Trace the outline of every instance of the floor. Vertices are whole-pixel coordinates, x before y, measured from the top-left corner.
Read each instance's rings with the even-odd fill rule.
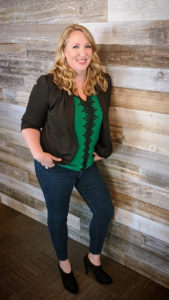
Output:
[[[51,245],[47,227],[12,209],[0,204],[0,300],[27,300],[51,300],[55,299],[60,300],[72,299],[85,300],[113,300],[117,299],[130,300],[148,300],[152,299],[157,300],[169,300],[169,290],[124,266],[104,256],[102,258],[102,263],[105,270],[113,277],[113,284],[109,286],[105,286],[101,285],[95,281],[91,273],[86,276],[84,271],[83,258],[87,251],[86,247],[70,239],[69,240],[69,253],[74,272],[78,282],[80,291],[77,295],[73,295],[64,289],[60,277],[54,251]]]

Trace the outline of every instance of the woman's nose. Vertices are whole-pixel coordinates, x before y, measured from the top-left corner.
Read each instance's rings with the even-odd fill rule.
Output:
[[[80,48],[80,54],[81,56],[85,56],[86,54],[86,49],[84,48]]]

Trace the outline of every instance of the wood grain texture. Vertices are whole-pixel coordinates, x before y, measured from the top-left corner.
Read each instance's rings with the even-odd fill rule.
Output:
[[[15,88],[22,88],[24,84],[24,79],[22,77],[3,74],[4,75],[0,75],[0,87],[3,88],[9,88],[7,87],[12,88],[10,87]]]
[[[98,53],[100,58],[103,65],[114,65],[137,66],[141,67],[160,68],[164,68],[168,69],[169,67],[169,50],[168,46],[163,47],[144,45],[109,45],[98,45]]]
[[[15,145],[17,145],[22,147],[26,147],[26,143],[25,143],[22,135],[20,134],[22,133],[11,131],[13,130],[4,129],[0,128],[0,141],[6,142],[9,147],[11,146],[12,147]]]
[[[115,205],[115,206],[131,212],[137,215],[139,215],[158,223],[160,223],[168,226],[169,224],[169,209],[168,211],[164,209],[158,207],[152,204],[148,204],[147,202],[141,201],[130,196],[124,195],[124,194],[112,191],[111,192],[112,198]]]
[[[3,88],[2,94],[3,92],[3,98],[4,102],[10,103],[13,104],[21,105],[25,106],[27,105],[30,93],[25,91],[26,90],[21,91],[17,90],[13,88],[13,89],[9,87],[10,88]]]
[[[46,73],[46,72],[49,68],[51,62],[49,61],[46,62],[38,61],[20,60],[6,60],[0,59],[0,71],[3,76],[3,74],[7,75],[6,74],[18,76],[23,76],[33,74]]]
[[[69,1],[68,0],[54,1],[46,0],[35,2],[28,2],[20,0],[16,0],[15,3],[11,3],[11,1],[5,1],[1,1],[0,24],[23,23],[36,23],[44,24],[77,23],[80,21],[87,22],[100,22],[107,21],[107,9],[108,1],[100,2],[95,0],[89,1],[91,0],[83,1],[84,0],[77,1],[73,0]]]
[[[115,126],[120,126],[128,128],[138,129],[150,132],[152,132],[160,134],[169,136],[169,128],[167,128],[166,124],[169,124],[169,114],[165,114],[150,112],[142,111],[138,110],[119,107],[112,107],[109,111],[109,116],[110,124],[114,125]]]
[[[138,21],[127,21],[117,22],[91,23],[80,23],[88,28],[93,35],[97,44],[120,45],[143,45],[158,46],[156,47],[163,46],[169,46],[169,20],[149,21],[142,21],[136,20]]]
[[[122,172],[115,170],[109,164],[109,168],[105,168],[105,166],[100,164],[99,168],[107,183],[109,187],[110,191],[115,192],[121,193],[128,196],[153,205],[166,210],[167,211],[169,211],[169,194],[168,187],[165,188],[159,187],[157,185],[150,183],[145,180],[141,180],[140,178],[135,176],[135,174],[126,174]]]
[[[68,25],[69,24],[56,24],[58,25],[52,24],[30,24],[32,23],[24,24],[16,24],[16,23],[4,25],[4,22],[1,26],[0,39],[0,43],[31,43],[38,42],[55,43],[59,40],[58,39],[63,31]]]
[[[147,2],[147,0],[138,0],[137,2],[134,0],[108,0],[108,21],[123,21],[154,20],[168,20],[168,16],[169,4],[168,0],[162,0],[164,1],[156,0],[152,0]]]
[[[120,66],[116,65],[118,66],[108,66],[106,67],[106,71],[111,75],[112,79],[113,86],[118,87],[146,90],[164,92],[169,92],[169,70],[167,69],[148,68],[138,67],[132,67]]]
[[[11,130],[15,132],[16,131],[20,133],[21,131],[20,125],[21,123],[21,119],[25,111],[25,108],[22,106],[17,105],[13,104],[0,102],[0,127],[2,128]]]
[[[3,57],[7,59],[13,58],[17,57],[15,58],[23,59],[27,57],[27,55],[26,44],[18,43],[20,44],[10,43],[0,43],[0,58]]]
[[[156,112],[160,113],[169,114],[169,93],[148,91],[142,90],[131,89],[114,87],[112,88],[111,105],[119,107],[121,107],[138,110]]]
[[[159,223],[153,221],[149,219],[133,213],[126,210],[118,207],[117,209],[116,207],[115,217],[115,221],[133,228],[134,229],[142,232],[146,234],[159,239],[167,243],[169,243],[169,226]],[[131,222],[132,219],[132,224]]]
[[[122,136],[123,134],[122,141],[123,139],[122,143],[129,146],[147,150],[153,152],[151,153],[155,152],[163,154],[168,156],[169,154],[169,150],[168,152],[169,146],[169,138],[168,136],[156,133],[152,133],[145,131],[137,129],[133,130],[134,129],[123,128],[122,131]]]
[[[3,99],[3,95],[2,88],[0,88],[0,101],[1,101],[5,100]]]
[[[121,126],[110,126],[110,132],[112,141],[115,143],[126,145],[134,148],[141,149],[148,151],[150,151],[154,156],[154,153],[158,153],[168,157],[169,153],[168,149],[169,145],[169,141],[168,136],[160,134],[145,131],[137,129],[122,128]]]

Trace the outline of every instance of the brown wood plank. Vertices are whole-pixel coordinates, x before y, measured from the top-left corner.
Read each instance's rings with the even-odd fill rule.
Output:
[[[109,116],[110,124],[114,126],[121,126],[127,128],[139,129],[142,130],[156,133],[169,136],[169,128],[167,128],[169,123],[169,114],[164,114],[153,112],[137,110],[120,107],[116,107],[112,106],[109,111]]]
[[[137,214],[140,215],[144,216],[149,219],[159,223],[168,224],[169,226],[169,211],[166,210],[158,207],[154,205],[141,201],[130,196],[125,195],[121,193],[111,190],[111,195],[114,203],[116,207],[119,207]]]
[[[165,93],[141,90],[131,89],[124,88],[112,87],[112,92],[111,105],[121,107],[132,109],[135,109],[145,111],[149,111],[169,114],[169,93]]]
[[[114,65],[137,66],[142,67],[159,68],[169,68],[169,55],[168,46],[164,47],[144,45],[145,46],[141,45],[140,46],[136,45],[117,45],[111,44],[113,45],[98,45],[98,53],[102,64],[107,66],[108,65]]]

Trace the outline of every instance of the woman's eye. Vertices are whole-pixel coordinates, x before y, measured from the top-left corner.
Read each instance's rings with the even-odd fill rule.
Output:
[[[74,48],[78,48],[78,46],[76,45],[74,46],[72,47]]]
[[[91,48],[91,45],[87,45],[86,48]]]

